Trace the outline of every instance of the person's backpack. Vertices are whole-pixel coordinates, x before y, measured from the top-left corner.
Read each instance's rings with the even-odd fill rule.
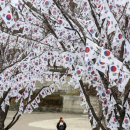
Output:
[[[60,125],[59,128],[59,130],[64,130],[64,125]]]

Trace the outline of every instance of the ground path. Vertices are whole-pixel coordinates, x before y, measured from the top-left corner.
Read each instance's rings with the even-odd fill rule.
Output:
[[[91,130],[90,124],[86,115],[82,114],[69,114],[63,113],[47,112],[35,112],[31,114],[26,114],[23,116],[21,118],[16,124],[15,126],[10,129],[13,130],[56,130],[56,124],[61,116],[64,117],[65,122],[66,120],[67,126],[67,130]],[[14,112],[9,112],[9,115],[8,115],[6,123],[10,122],[11,118],[12,119]]]

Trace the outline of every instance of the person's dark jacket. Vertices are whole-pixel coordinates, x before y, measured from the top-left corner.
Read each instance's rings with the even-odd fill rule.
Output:
[[[63,126],[61,128],[60,123],[59,121],[57,124],[57,130],[66,130],[66,126],[67,127],[65,122],[63,122]]]

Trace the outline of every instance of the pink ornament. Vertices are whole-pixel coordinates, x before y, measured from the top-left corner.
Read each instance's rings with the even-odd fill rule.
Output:
[[[123,34],[119,34],[118,37],[120,39],[122,39],[123,36],[121,35]]]
[[[77,70],[77,74],[81,74],[81,70]]]

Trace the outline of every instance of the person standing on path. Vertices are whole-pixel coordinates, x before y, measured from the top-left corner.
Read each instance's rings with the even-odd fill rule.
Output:
[[[67,126],[62,117],[60,117],[60,119],[58,123],[57,124],[57,130],[66,130],[66,128]]]

